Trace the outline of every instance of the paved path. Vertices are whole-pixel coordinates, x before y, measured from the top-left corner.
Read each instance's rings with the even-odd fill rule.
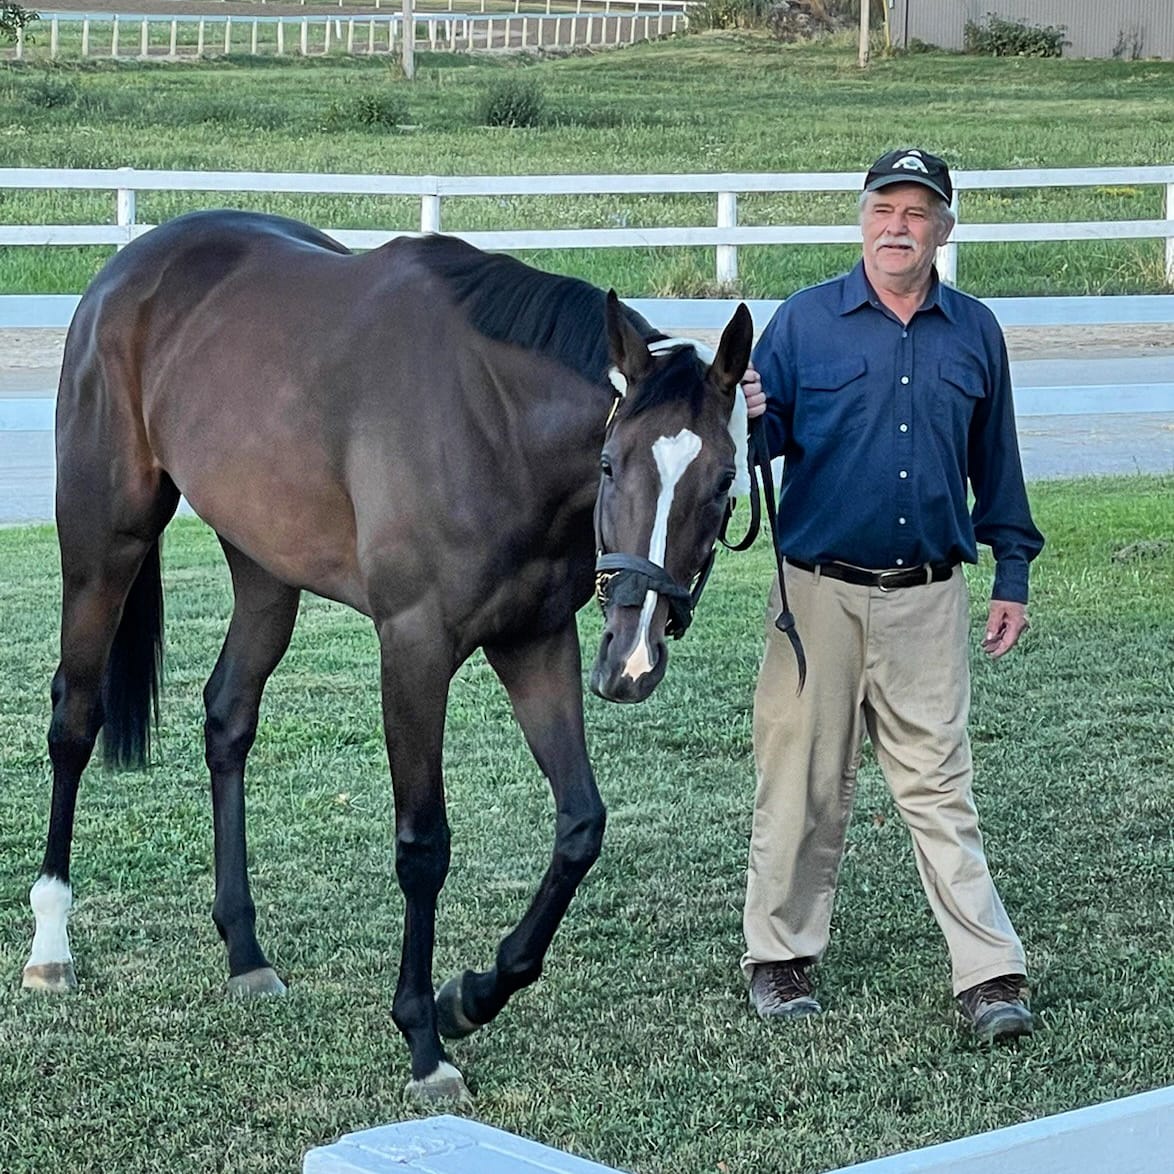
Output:
[[[1021,451],[1028,479],[1148,472],[1174,473],[1174,350],[1130,343],[1097,347],[1082,355],[1056,348],[1052,330],[1041,344],[1009,334],[1013,355],[1030,356],[1013,360]],[[52,521],[54,466],[52,426],[53,398],[59,372],[63,330],[0,330],[0,524]],[[1101,410],[1106,403],[1113,404],[1113,412]],[[693,330],[691,336],[704,336],[706,332]]]

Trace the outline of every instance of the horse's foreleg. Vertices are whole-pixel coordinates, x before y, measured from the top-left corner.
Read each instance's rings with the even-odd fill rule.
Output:
[[[444,717],[453,665],[451,653],[435,642],[432,625],[386,622],[379,624],[383,715],[395,802],[396,875],[406,903],[399,976],[391,1014],[410,1051],[412,1078],[405,1091],[417,1100],[469,1099],[463,1079],[444,1051],[438,1032],[431,973],[434,949],[436,904],[449,867],[450,842],[442,775]]]
[[[233,615],[222,651],[204,692],[206,709],[205,744],[213,800],[215,887],[212,917],[227,948],[229,971],[228,993],[239,997],[284,993],[285,987],[268,963],[255,935],[255,907],[251,897],[247,873],[244,774],[247,755],[255,739],[260,702],[265,683],[287,649],[297,614],[299,590],[282,584],[226,542],[222,542],[232,575],[235,601]]]
[[[538,979],[547,950],[579,884],[600,853],[606,814],[589,764],[584,737],[579,646],[574,622],[553,636],[507,646],[486,647],[486,655],[508,691],[518,721],[537,762],[550,780],[556,804],[556,839],[551,863],[529,908],[520,923],[500,944],[493,969],[479,974],[468,971],[444,984],[437,997],[441,1031],[449,1039],[466,1035],[493,1018],[515,992]]]

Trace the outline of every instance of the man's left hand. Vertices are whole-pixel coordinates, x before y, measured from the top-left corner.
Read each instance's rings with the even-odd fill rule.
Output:
[[[981,643],[982,649],[993,659],[997,659],[1014,647],[1022,633],[1029,627],[1026,605],[1016,602],[991,600],[984,638]]]

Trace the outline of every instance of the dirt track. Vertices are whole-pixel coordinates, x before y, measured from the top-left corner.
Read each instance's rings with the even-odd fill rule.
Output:
[[[1174,324],[1029,328],[1010,328],[1005,331],[1012,360],[1058,358],[1098,358],[1154,355],[1174,352]],[[0,367],[12,369],[59,367],[66,332],[61,329],[0,329]],[[702,340],[716,345],[718,332],[694,332]]]

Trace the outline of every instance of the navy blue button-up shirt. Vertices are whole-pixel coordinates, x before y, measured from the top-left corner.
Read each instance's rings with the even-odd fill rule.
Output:
[[[839,561],[879,570],[934,562],[976,562],[978,541],[991,546],[997,564],[992,597],[1007,601],[1028,601],[1028,566],[1044,544],[1030,514],[1018,449],[1007,350],[994,314],[980,302],[934,279],[924,304],[906,326],[879,301],[860,264],[846,275],[796,293],[780,306],[752,352],[767,398],[766,428],[772,456],[785,456],[779,511],[779,545],[783,554],[808,563]],[[968,506],[968,481],[974,492],[973,511]]]

